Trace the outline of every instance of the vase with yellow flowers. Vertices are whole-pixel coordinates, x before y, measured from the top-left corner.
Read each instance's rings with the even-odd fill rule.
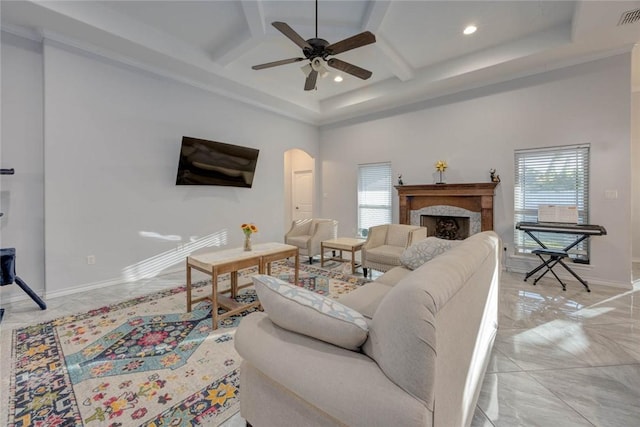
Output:
[[[439,160],[435,163],[435,166],[436,170],[439,174],[439,181],[435,183],[438,184],[443,184],[445,183],[443,179],[443,173],[446,169],[448,166],[446,162],[447,161]]]
[[[252,246],[251,239],[252,234],[258,232],[258,229],[254,224],[250,223],[245,223],[241,225],[241,228],[245,236],[244,245],[244,251],[250,251],[252,250]]]

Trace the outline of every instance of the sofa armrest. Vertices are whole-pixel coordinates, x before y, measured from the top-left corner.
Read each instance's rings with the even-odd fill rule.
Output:
[[[426,425],[425,421],[433,416],[421,402],[408,394],[388,379],[373,360],[359,352],[352,351],[283,329],[272,323],[266,313],[256,311],[242,319],[235,335],[234,342],[236,349],[243,360],[243,370],[246,364],[262,373],[256,381],[267,381],[279,385],[276,389],[289,396],[294,394],[301,404],[308,405],[329,417],[329,425],[348,425],[353,427],[379,425]],[[259,418],[247,420],[256,424],[274,425],[267,411],[256,411],[246,405],[260,406],[263,399],[261,395],[262,384],[241,383],[244,412],[249,414],[259,413]],[[296,412],[299,408],[285,406],[282,410]],[[281,418],[287,418],[286,414],[277,414]],[[358,397],[364,394],[368,395],[366,399]]]

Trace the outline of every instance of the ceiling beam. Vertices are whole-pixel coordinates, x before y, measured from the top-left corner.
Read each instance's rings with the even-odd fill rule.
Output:
[[[380,53],[386,57],[386,64],[391,72],[400,80],[404,82],[413,79],[416,74],[410,65],[385,39],[381,32],[382,24],[388,12],[392,1],[386,0],[384,1],[374,1],[370,2],[365,14],[362,25],[363,29],[373,32],[376,36],[376,47]]]
[[[367,9],[363,18],[362,26],[364,30],[368,30],[374,33],[379,30],[386,15],[388,11],[391,1],[387,0],[382,1],[375,1],[369,2]]]
[[[248,30],[243,32],[242,36],[235,38],[233,42],[217,51],[213,56],[214,61],[219,65],[225,67],[239,58],[251,49],[256,46],[266,33],[266,28],[263,7],[263,0],[242,0],[241,5],[246,21]]]

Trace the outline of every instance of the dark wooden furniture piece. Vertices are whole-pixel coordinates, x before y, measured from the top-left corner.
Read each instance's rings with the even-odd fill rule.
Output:
[[[453,206],[481,213],[481,231],[493,230],[493,210],[494,192],[497,182],[480,183],[443,184],[425,185],[401,185],[395,186],[399,196],[399,224],[410,224],[411,211],[433,206],[442,205]]]
[[[15,268],[15,248],[4,248],[0,250],[0,286],[4,286],[16,283],[42,310],[46,310],[46,304],[27,284],[16,275]],[[9,169],[0,169],[0,175],[13,175],[16,171],[13,168]],[[2,320],[4,313],[4,309],[0,309],[0,321]],[[0,217],[4,214],[0,212]]]

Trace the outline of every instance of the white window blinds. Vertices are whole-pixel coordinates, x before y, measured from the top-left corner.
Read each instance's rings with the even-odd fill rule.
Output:
[[[392,172],[390,163],[376,163],[372,164],[363,164],[358,166],[358,236],[366,236],[369,228],[376,225],[391,223],[392,217]]]
[[[589,145],[573,145],[540,149],[522,150],[515,150],[514,222],[536,222],[539,205],[563,205],[576,206],[578,211],[578,223],[584,224],[588,223],[589,167]],[[574,242],[577,236],[551,233],[537,233],[537,237],[550,248],[561,249]],[[539,247],[533,240],[520,230],[516,230],[514,238],[516,253],[528,253]],[[574,259],[587,263],[589,258],[588,242],[583,242],[572,251]]]

